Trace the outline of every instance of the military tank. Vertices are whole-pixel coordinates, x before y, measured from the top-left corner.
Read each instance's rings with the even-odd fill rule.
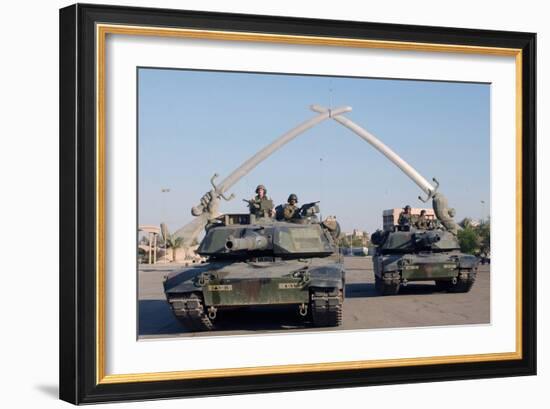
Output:
[[[412,281],[435,281],[436,290],[457,293],[469,292],[475,281],[478,264],[478,257],[461,252],[456,235],[444,228],[418,229],[411,225],[404,226],[394,226],[392,230],[379,230],[371,235],[371,242],[376,246],[373,261],[375,277],[375,288],[380,295],[397,295],[401,286],[405,286]]]
[[[311,205],[302,217],[291,222],[269,217],[256,218],[255,214],[227,214],[210,221],[206,228],[206,233],[197,250],[200,255],[208,258],[207,263],[170,274],[164,279],[164,292],[175,316],[189,329],[202,331],[214,329],[219,310],[253,306],[294,306],[301,317],[315,326],[336,326],[341,325],[345,283],[345,273],[342,260],[335,242],[339,227],[332,221],[318,222]]]

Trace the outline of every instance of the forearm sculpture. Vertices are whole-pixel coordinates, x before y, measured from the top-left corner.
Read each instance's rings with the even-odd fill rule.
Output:
[[[219,176],[215,173],[211,179],[212,189],[203,195],[198,205],[193,207],[191,212],[196,218],[182,228],[175,232],[175,236],[183,237],[183,246],[188,247],[204,228],[207,222],[219,215],[218,211],[220,199],[231,200],[235,195],[226,197],[225,193],[234,185],[260,163],[302,133],[327,119],[331,118],[345,127],[357,134],[385,156],[413,180],[427,196],[426,199],[418,198],[425,203],[432,198],[432,205],[436,216],[447,230],[456,235],[459,228],[458,224],[454,221],[454,209],[448,207],[447,199],[443,194],[437,191],[439,184],[433,177],[434,186],[429,182],[409,164],[398,155],[394,151],[373,135],[343,115],[353,109],[349,106],[345,106],[334,109],[325,108],[318,105],[312,105],[311,109],[318,114],[284,134],[255,154],[246,161],[221,182],[216,185],[214,181]]]
[[[217,217],[220,198],[227,200],[231,200],[234,196],[233,194],[226,198],[225,193],[234,185],[260,163],[266,159],[272,154],[302,133],[334,115],[342,114],[346,112],[351,111],[351,107],[344,106],[333,110],[318,113],[318,115],[302,123],[278,138],[251,157],[235,170],[226,178],[217,185],[213,182],[218,175],[216,173],[211,179],[212,189],[201,198],[200,203],[192,208],[191,212],[196,218],[182,228],[175,232],[175,235],[183,238],[183,246],[188,247],[204,228],[209,219]]]
[[[433,208],[436,216],[447,230],[456,235],[460,227],[454,220],[454,209],[448,207],[448,203],[446,197],[441,193],[437,191],[439,184],[437,180],[433,177],[434,186],[429,182],[409,164],[398,155],[390,148],[372,134],[349,119],[343,116],[343,112],[338,112],[316,105],[312,105],[311,108],[314,112],[321,113],[329,113],[329,116],[334,120],[355,133],[384,155],[399,168],[412,180],[413,180],[427,196],[425,199],[419,198],[422,202],[426,202],[431,199]]]

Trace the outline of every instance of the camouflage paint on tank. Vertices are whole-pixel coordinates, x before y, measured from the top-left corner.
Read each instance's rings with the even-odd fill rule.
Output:
[[[343,284],[340,278],[343,273],[343,266],[335,260],[325,263],[289,260],[276,262],[234,263],[213,263],[191,268],[169,275],[165,283],[165,291],[169,297],[173,294],[198,291],[203,293],[205,305],[210,306],[236,306],[278,304],[296,304],[307,303],[311,287],[320,288],[331,288],[342,289]]]
[[[257,218],[253,215],[224,215],[208,225],[206,234],[197,251],[201,256],[208,257],[208,263],[169,274],[164,281],[165,294],[175,314],[188,322],[208,324],[206,329],[211,329],[206,313],[214,314],[219,308],[262,305],[293,305],[300,308],[300,313],[306,313],[310,309],[314,322],[320,325],[339,325],[342,314],[341,310],[345,289],[345,274],[342,258],[335,243],[334,236],[339,230],[336,222],[326,226],[316,220],[314,206],[309,206],[302,213],[304,217],[291,222],[282,221],[266,217]]]
[[[203,289],[204,300],[206,306],[235,306],[258,305],[285,304],[296,304],[307,303],[309,300],[309,287],[301,279],[290,278],[239,279],[232,279],[222,280],[223,284],[214,282],[207,284]]]

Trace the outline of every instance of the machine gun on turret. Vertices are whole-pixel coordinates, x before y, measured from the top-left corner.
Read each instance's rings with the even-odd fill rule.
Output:
[[[312,202],[304,204],[300,207],[299,212],[300,216],[303,217],[310,217],[315,215],[319,213],[319,208],[318,203],[319,205],[320,201],[314,201],[316,202]]]

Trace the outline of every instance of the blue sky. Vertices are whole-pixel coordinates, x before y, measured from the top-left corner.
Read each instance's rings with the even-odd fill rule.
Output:
[[[490,84],[485,84],[268,74],[261,74],[155,69],[139,70],[138,144],[139,148],[139,188],[138,207],[140,224],[158,224],[164,220],[172,231],[192,220],[190,209],[210,187],[210,177],[218,172],[221,181],[252,155],[301,122],[315,115],[308,107],[312,104],[337,106],[350,105],[354,109],[347,116],[379,138],[418,170],[426,179],[437,178],[451,206],[456,208],[458,221],[467,216],[477,218],[488,216],[490,193]],[[246,204],[240,199],[252,197],[256,184],[265,184],[274,203],[284,203],[290,193],[296,193],[301,203],[320,200],[322,215],[335,215],[346,232],[354,228],[372,232],[382,224],[382,210],[407,205],[420,208],[422,204],[417,198],[421,190],[393,164],[356,135],[333,121],[325,121],[300,136],[264,161],[230,190],[237,198],[221,204],[221,212],[246,212]],[[170,188],[170,193],[161,193],[162,188]]]

